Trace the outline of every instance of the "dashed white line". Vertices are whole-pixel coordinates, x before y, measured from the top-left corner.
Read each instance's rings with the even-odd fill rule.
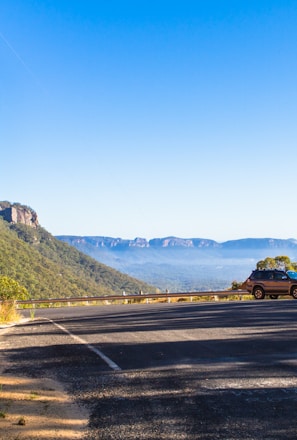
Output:
[[[112,369],[116,371],[121,371],[122,369],[113,361],[108,357],[100,350],[96,348],[83,339],[75,335],[68,330],[66,328],[52,320],[48,318],[42,318],[50,322],[58,328],[67,334],[75,340],[81,344],[85,345],[87,348],[93,352],[99,357]]]

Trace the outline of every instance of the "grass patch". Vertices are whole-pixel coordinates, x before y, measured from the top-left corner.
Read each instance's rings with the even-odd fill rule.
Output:
[[[16,310],[16,307],[14,301],[3,301],[0,305],[0,324],[7,324],[20,321],[21,317],[20,313]]]

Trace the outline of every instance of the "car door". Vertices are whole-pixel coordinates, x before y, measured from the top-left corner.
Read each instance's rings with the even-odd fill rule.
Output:
[[[262,276],[263,282],[262,280],[264,290],[268,293],[274,293],[275,291],[275,285],[274,274],[272,270],[266,270],[268,271],[263,271]]]
[[[274,275],[274,284],[273,282],[274,292],[277,293],[281,293],[288,292],[289,280],[289,279],[285,272],[275,272]]]

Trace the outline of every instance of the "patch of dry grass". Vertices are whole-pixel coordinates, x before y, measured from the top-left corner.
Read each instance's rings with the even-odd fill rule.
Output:
[[[20,314],[16,309],[15,304],[13,301],[3,301],[0,305],[0,324],[6,324],[19,322],[22,318]]]

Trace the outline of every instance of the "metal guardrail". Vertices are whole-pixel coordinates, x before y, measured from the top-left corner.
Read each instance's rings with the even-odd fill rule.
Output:
[[[220,297],[224,297],[237,295],[241,296],[250,294],[245,290],[224,290],[222,291],[213,291],[191,292],[160,293],[144,294],[106,295],[102,296],[88,297],[55,298],[45,299],[16,300],[16,304],[19,305],[52,304],[57,303],[66,303],[68,304],[82,302],[86,303],[100,301],[124,301],[129,300],[148,299],[167,299],[169,303],[171,298],[204,297],[202,296],[214,297],[214,299],[218,299]]]

